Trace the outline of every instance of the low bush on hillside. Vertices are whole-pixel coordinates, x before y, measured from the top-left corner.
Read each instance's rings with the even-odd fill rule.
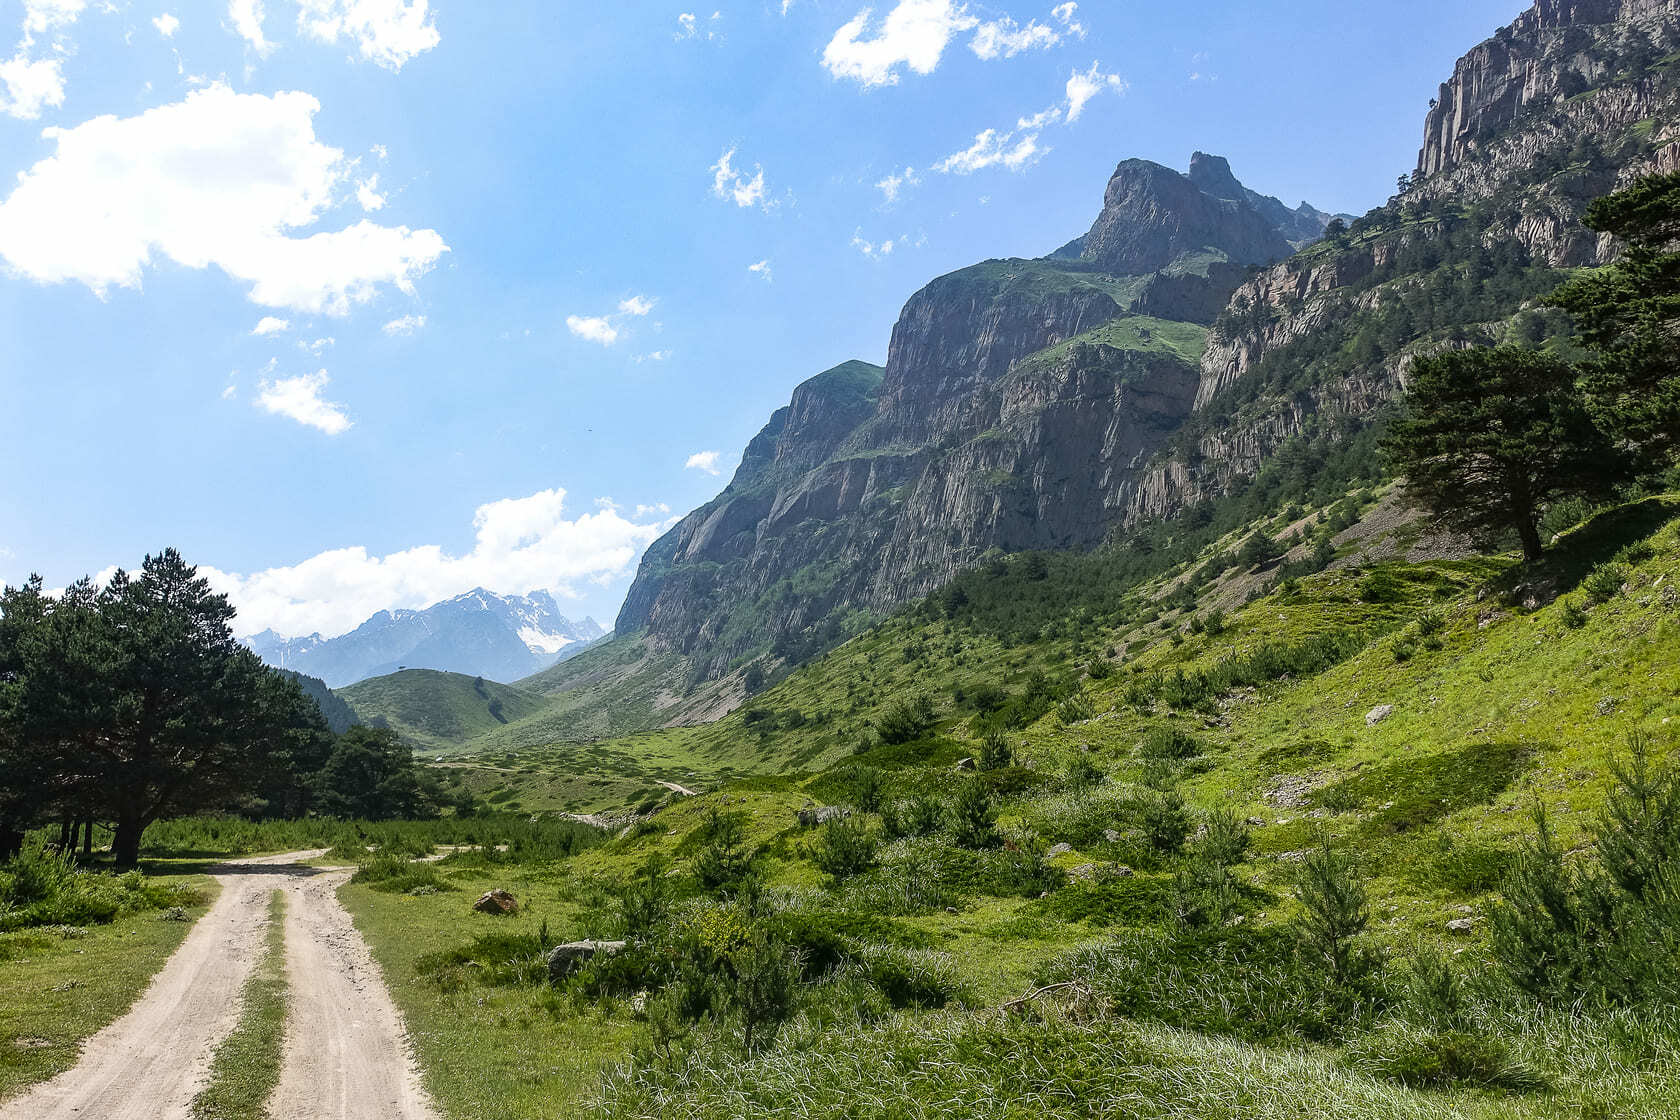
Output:
[[[392,852],[365,857],[350,881],[367,885],[378,891],[397,894],[435,893],[456,890],[440,873],[435,864],[415,862],[408,854]]]
[[[1506,1040],[1485,1031],[1435,1031],[1396,1024],[1357,1039],[1349,1048],[1347,1058],[1353,1069],[1370,1076],[1418,1089],[1468,1088],[1528,1092],[1545,1088],[1545,1081],[1515,1056]]]
[[[1349,659],[1367,647],[1380,633],[1369,629],[1343,629],[1313,636],[1297,642],[1265,642],[1245,652],[1227,658],[1206,669],[1183,669],[1157,673],[1129,682],[1124,697],[1127,704],[1143,712],[1160,703],[1177,710],[1209,709],[1214,701],[1238,688],[1253,687],[1288,678],[1303,678],[1317,675]]]

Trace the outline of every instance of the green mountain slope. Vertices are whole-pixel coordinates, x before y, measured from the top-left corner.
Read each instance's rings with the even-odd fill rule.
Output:
[[[416,750],[428,753],[452,749],[472,738],[523,717],[542,707],[542,699],[515,687],[466,676],[430,670],[406,670],[389,676],[374,678],[337,691],[339,696],[352,707],[361,723],[388,725]]]

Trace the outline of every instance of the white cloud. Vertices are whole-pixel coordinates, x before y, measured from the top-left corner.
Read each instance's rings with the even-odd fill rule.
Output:
[[[947,174],[967,175],[995,166],[1002,166],[1012,171],[1020,171],[1031,165],[1050,150],[1040,146],[1040,133],[1032,132],[1021,135],[1014,132],[1000,132],[994,129],[988,129],[978,135],[968,149],[951,155],[935,166],[935,170]]]
[[[1069,34],[1081,38],[1086,37],[1086,29],[1077,19],[1078,3],[1070,1],[1056,6],[1052,11],[1052,16],[1064,25]]]
[[[640,554],[666,527],[663,520],[644,521],[663,507],[640,507],[633,521],[610,505],[568,520],[565,514],[566,491],[557,488],[524,498],[499,501],[479,507],[474,518],[475,542],[470,552],[456,556],[433,544],[379,556],[361,546],[324,552],[298,564],[244,575],[202,569],[215,588],[229,595],[239,612],[235,627],[242,636],[270,629],[290,636],[319,632],[330,637],[347,632],[382,609],[420,609],[483,586],[501,594],[527,594],[542,589],[575,598],[575,583],[604,583],[630,575]]]
[[[379,177],[376,173],[370,179],[358,182],[356,194],[359,204],[365,212],[376,212],[384,208],[387,201],[385,197],[378,192]]]
[[[330,379],[326,371],[322,370],[316,373],[273,381],[264,380],[260,385],[257,406],[267,412],[286,417],[304,425],[315,428],[328,435],[339,435],[353,426],[341,405],[323,400],[321,396]]]
[[[60,59],[31,60],[21,51],[11,59],[0,64],[0,113],[26,120],[38,118],[45,108],[61,106],[66,98]]]
[[[163,13],[151,21],[163,38],[172,38],[181,25],[179,19],[171,13]]]
[[[716,477],[722,473],[718,465],[721,453],[717,451],[702,451],[689,456],[684,468],[698,470]]]
[[[695,13],[683,13],[678,16],[679,30],[673,37],[678,41],[701,38],[708,40],[716,40],[719,36],[714,26],[722,19],[721,11],[715,11],[704,25]]]
[[[1066,91],[1067,100],[1066,119],[1070,124],[1078,120],[1089,102],[1107,89],[1123,95],[1128,88],[1128,84],[1117,75],[1101,73],[1100,63],[1094,62],[1088,72],[1074,71],[1067,84]]]
[[[674,352],[670,350],[660,350],[634,356],[632,360],[638,365],[650,362],[661,363],[670,359]]]
[[[382,329],[387,336],[409,336],[424,328],[427,322],[426,316],[421,315],[410,315],[385,323]]]
[[[637,505],[635,511],[636,517],[645,517],[657,514],[662,515],[669,515],[671,511],[669,505],[665,503],[656,503],[651,505]]]
[[[851,246],[856,249],[863,255],[872,260],[881,260],[891,255],[897,246],[897,242],[890,238],[883,242],[877,244],[866,240],[862,237],[862,231],[858,230],[851,241]]]
[[[41,33],[59,31],[75,23],[87,5],[87,0],[24,0],[25,17],[23,27],[26,37]]]
[[[713,194],[720,199],[731,200],[740,208],[761,207],[766,210],[772,209],[775,204],[766,200],[765,173],[761,165],[754,165],[754,176],[749,179],[744,172],[735,168],[733,163],[739,148],[729,148],[711,169],[714,177]]]
[[[259,55],[265,56],[273,51],[275,45],[266,38],[263,26],[265,11],[263,0],[230,0],[228,14],[236,33]]]
[[[341,38],[355,41],[362,57],[390,70],[400,70],[408,61],[438,45],[442,37],[432,23],[428,0],[299,0],[299,30],[324,43],[337,43]]]
[[[1059,45],[1063,37],[1054,28],[1031,20],[1023,27],[1010,18],[1004,18],[980,25],[970,43],[970,48],[977,57],[986,60],[1011,57],[1030,50],[1046,49]]]
[[[1044,131],[1055,124],[1072,124],[1080,118],[1089,102],[1107,90],[1123,94],[1129,85],[1117,75],[1103,73],[1099,63],[1094,63],[1087,72],[1075,71],[1067,82],[1065,102],[1050,107],[1032,116],[1019,119],[1011,130],[988,129],[977,135],[972,145],[935,165],[934,170],[940,173],[966,175],[989,168],[1000,166],[1012,171],[1021,171],[1031,166],[1051,150],[1041,142]]]
[[[625,299],[619,303],[619,309],[621,313],[636,317],[644,317],[651,313],[655,306],[655,301],[639,295]]]
[[[923,76],[935,72],[946,47],[955,35],[975,28],[981,22],[952,0],[898,0],[893,10],[877,23],[872,9],[865,9],[837,31],[823,53],[823,64],[834,77],[851,79],[867,87],[898,84],[902,65]]]
[[[881,191],[887,204],[890,205],[897,202],[905,188],[918,186],[922,183],[914,168],[907,168],[901,173],[892,173],[875,185]]]
[[[336,339],[332,337],[316,338],[311,343],[300,339],[297,344],[298,349],[318,358],[323,352],[336,344]]]
[[[605,346],[616,344],[621,334],[607,317],[587,317],[572,315],[565,321],[572,334],[579,338]]]
[[[748,271],[761,277],[768,283],[773,281],[773,269],[770,261],[765,259],[748,266]]]
[[[342,316],[389,284],[407,292],[449,249],[437,231],[375,225],[365,220],[342,230],[295,237],[287,234],[318,222],[349,172],[342,152],[316,140],[312,120],[320,104],[308,94],[240,95],[219,83],[132,118],[99,117],[71,129],[50,128],[43,135],[56,142],[56,153],[20,175],[15,191],[0,206],[0,254],[15,272],[42,283],[79,281],[103,296],[112,286],[139,288],[146,268],[162,257],[189,268],[216,268],[249,287],[249,299],[262,306]]]
[[[290,327],[289,321],[275,317],[269,316],[261,319],[251,333],[255,336],[267,336],[286,332]]]

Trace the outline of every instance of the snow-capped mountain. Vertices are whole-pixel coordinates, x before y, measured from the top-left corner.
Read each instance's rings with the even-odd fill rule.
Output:
[[[349,634],[327,640],[317,635],[289,639],[268,630],[247,640],[251,647],[270,665],[321,678],[334,689],[405,668],[423,668],[454,672],[509,683],[545,669],[578,652],[607,633],[593,618],[575,622],[562,615],[553,597],[544,591],[527,596],[500,596],[480,589],[422,610],[381,611]]]

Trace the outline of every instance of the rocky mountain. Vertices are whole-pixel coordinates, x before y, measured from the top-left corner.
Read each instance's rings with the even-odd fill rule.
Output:
[[[252,648],[271,666],[323,679],[329,687],[338,688],[405,668],[424,668],[507,682],[531,675],[577,653],[607,633],[591,618],[576,623],[562,615],[554,599],[545,591],[522,597],[499,596],[480,589],[422,610],[381,611],[351,633],[327,640],[318,635],[291,640],[267,630],[248,640]]]
[[[563,700],[567,721],[602,727],[592,690],[643,725],[713,716],[744,698],[742,665],[794,666],[878,616],[939,586],[989,552],[1083,548],[1248,493],[1380,475],[1374,441],[1415,355],[1433,348],[1517,339],[1539,344],[1569,327],[1537,304],[1571,268],[1605,262],[1616,249],[1580,224],[1589,202],[1644,173],[1680,169],[1680,0],[1543,0],[1460,61],[1429,111],[1421,157],[1399,196],[1325,239],[1331,218],[1309,205],[1294,209],[1242,186],[1223,159],[1199,153],[1187,175],[1139,160],[1119,165],[1091,230],[1045,259],[990,261],[936,280],[909,300],[894,330],[885,370],[849,365],[806,383],[756,440],[732,485],[649,550],[610,647],[526,683]]]
[[[1208,193],[1182,172],[1133,159],[1118,166],[1090,231],[1046,259],[989,261],[938,279],[909,300],[893,332],[885,369],[852,362],[803,383],[750,446],[731,486],[650,549],[618,622],[619,633],[645,630],[656,645],[694,658],[697,677],[716,677],[759,653],[793,661],[843,635],[850,624],[934,588],[988,550],[1079,548],[1100,542],[1113,525],[1138,471],[1181,425],[1193,407],[1207,330],[1250,269],[1290,254],[1290,234],[1256,210],[1239,186],[1228,199]]]

